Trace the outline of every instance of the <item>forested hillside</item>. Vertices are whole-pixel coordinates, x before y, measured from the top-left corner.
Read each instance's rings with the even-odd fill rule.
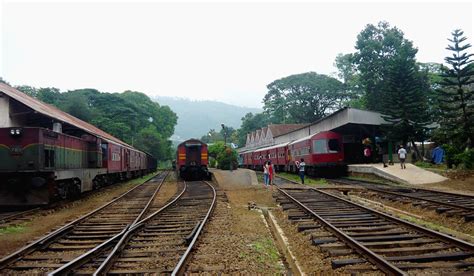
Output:
[[[257,113],[262,111],[257,108],[251,108],[236,106],[215,101],[194,101],[180,98],[164,97],[157,97],[154,99],[161,104],[168,105],[178,116],[178,122],[174,132],[175,134],[174,139],[200,138],[212,129],[219,131],[221,127],[221,123],[223,123],[227,126],[235,128],[240,128],[242,121],[240,119],[250,112]]]
[[[94,89],[83,89],[61,92],[56,88],[36,88],[28,86],[17,86],[16,88],[25,93],[46,103],[53,105],[74,116],[92,124],[131,145],[137,148],[148,152],[155,156],[160,160],[168,160],[172,157],[171,143],[169,139],[173,133],[177,120],[176,114],[167,106],[163,106],[151,99],[143,93],[131,91],[126,91],[122,93],[103,93]]]

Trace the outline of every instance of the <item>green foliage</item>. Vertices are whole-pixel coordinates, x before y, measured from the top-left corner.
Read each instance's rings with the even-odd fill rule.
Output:
[[[125,142],[141,150],[148,152],[162,161],[172,158],[171,143],[168,139],[173,134],[175,126],[177,122],[177,115],[167,106],[161,106],[142,93],[131,91],[126,91],[123,93],[102,93],[94,89],[82,89],[70,91],[62,93],[56,88],[35,88],[27,86],[19,86],[15,88],[44,102],[51,104],[76,117],[92,124]]]
[[[246,142],[247,134],[253,131],[266,126],[270,123],[270,116],[264,113],[258,113],[254,115],[253,113],[248,113],[243,117],[241,119],[242,121],[241,128],[237,130],[235,134],[237,137],[237,144],[241,147],[245,146]]]
[[[377,26],[368,24],[362,32],[357,36],[356,51],[353,56],[353,62],[356,65],[360,75],[360,83],[365,92],[366,102],[366,106],[369,110],[382,111],[383,107],[379,101],[386,98],[383,87],[390,72],[386,72],[389,68],[388,64],[391,64],[394,59],[399,58],[401,53],[408,58],[413,58],[417,52],[417,49],[413,47],[413,43],[405,38],[403,32],[395,27],[391,27],[387,22],[379,22]]]
[[[474,82],[474,67],[471,63],[471,58],[474,54],[466,52],[472,46],[465,42],[467,38],[463,36],[463,31],[457,29],[452,32],[452,39],[448,39],[452,44],[448,45],[447,49],[452,52],[452,56],[448,56],[444,59],[450,66],[450,68],[443,68],[443,72],[440,76],[444,79],[440,83],[441,87],[438,91],[442,115],[439,121],[440,125],[445,129],[448,136],[457,148],[463,147],[472,148],[474,145],[474,102],[472,85]]]
[[[365,108],[366,102],[363,92],[361,82],[360,75],[354,62],[354,54],[338,54],[335,61],[335,66],[338,70],[338,76],[343,82],[344,88],[344,92],[348,97],[348,101],[344,103],[347,106],[363,109]]]
[[[2,228],[0,228],[0,235],[15,234],[23,233],[27,229],[24,224],[19,224],[21,225],[15,225],[9,226]]]
[[[460,153],[462,153],[459,148],[458,148],[452,144],[445,144],[441,147],[445,150],[445,160],[448,168],[456,167],[460,164],[461,160],[458,158]]]
[[[470,169],[468,170],[474,169],[474,149],[468,149],[460,153],[455,156],[455,159],[461,163],[465,169]]]
[[[415,60],[414,51],[401,51],[398,55],[393,57],[387,65],[385,80],[384,84],[380,86],[383,97],[379,99],[379,106],[383,107],[381,111],[383,118],[390,123],[387,133],[390,138],[396,141],[402,141],[404,145],[409,141],[423,140],[426,139],[427,125],[430,124],[430,115],[427,106],[427,99],[425,92],[428,86],[426,76],[422,73],[418,71]]]
[[[323,117],[333,110],[341,107],[344,102],[349,98],[344,92],[344,87],[342,83],[336,79],[331,77],[313,72],[293,75],[277,80],[267,86],[268,91],[264,98],[264,111],[270,116],[270,120],[274,123],[307,123],[315,121]]]
[[[238,156],[237,152],[229,147],[226,147],[225,149],[218,153],[217,158],[217,167],[220,169],[225,170],[236,169],[238,165]]]

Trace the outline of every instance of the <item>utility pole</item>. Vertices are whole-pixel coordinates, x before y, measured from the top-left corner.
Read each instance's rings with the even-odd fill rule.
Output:
[[[226,140],[227,134],[227,130],[224,124],[225,123],[221,123],[221,126],[223,130],[224,134],[224,149],[226,152],[227,154]],[[232,158],[230,158],[229,166],[230,170],[231,173],[233,169]]]

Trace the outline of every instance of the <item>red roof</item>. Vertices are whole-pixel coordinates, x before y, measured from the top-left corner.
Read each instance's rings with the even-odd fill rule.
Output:
[[[71,115],[55,107],[42,102],[21,92],[14,88],[4,83],[0,83],[0,92],[2,92],[13,99],[27,106],[37,112],[44,115],[55,119],[64,123],[66,123],[83,130],[88,133],[95,135],[106,140],[112,141],[126,146],[132,148],[133,147],[120,140],[96,127]]]

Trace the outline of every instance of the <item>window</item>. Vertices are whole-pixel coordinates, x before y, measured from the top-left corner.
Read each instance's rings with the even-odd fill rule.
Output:
[[[340,151],[339,142],[337,139],[329,139],[328,144],[329,149],[329,153],[336,153]]]
[[[47,168],[51,168],[55,166],[55,151],[51,149],[45,149],[44,152],[44,167]]]
[[[313,143],[313,153],[318,154],[323,154],[328,153],[328,151],[326,141],[325,139],[320,139],[318,140],[314,140]]]

